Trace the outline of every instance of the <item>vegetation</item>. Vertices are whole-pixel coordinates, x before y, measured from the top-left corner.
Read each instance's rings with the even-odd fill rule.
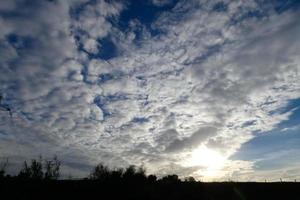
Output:
[[[6,159],[5,162],[1,163],[0,166],[0,179],[3,179],[5,176],[6,170],[8,163],[8,159]]]
[[[8,159],[0,165],[0,179],[6,179],[10,178],[11,179],[32,180],[56,180],[59,178],[60,174],[60,167],[61,163],[55,155],[52,159],[48,160],[44,159],[40,156],[39,159],[32,159],[30,164],[29,164],[25,161],[22,168],[18,174],[17,176],[13,177],[9,175],[6,174],[6,170],[8,163]]]
[[[0,189],[1,199],[62,199],[138,199],[170,199],[174,200],[179,199],[208,199],[206,200],[224,199],[298,199],[293,196],[299,197],[300,193],[300,184],[295,182],[275,183],[255,183],[251,182],[245,183],[230,182],[216,183],[205,183],[196,181],[193,177],[187,177],[182,180],[175,174],[157,178],[156,175],[146,175],[146,170],[142,167],[138,167],[131,165],[124,169],[120,168],[111,169],[101,163],[94,167],[88,177],[80,180],[65,180],[59,179],[61,163],[56,156],[52,159],[48,160],[41,158],[33,159],[30,163],[24,162],[23,166],[19,173],[15,176],[10,176],[6,174],[8,164],[8,160],[0,164]]]

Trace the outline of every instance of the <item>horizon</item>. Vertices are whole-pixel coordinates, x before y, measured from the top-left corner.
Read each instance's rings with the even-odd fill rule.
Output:
[[[144,166],[149,174],[176,174],[181,177],[191,176],[202,181],[255,181],[276,180],[287,177],[292,181],[300,177],[300,5],[300,1],[294,0],[212,0],[147,0],[143,1],[95,0],[46,0],[40,1],[18,0],[1,0],[0,7],[0,162],[9,157],[9,171],[12,175],[18,172],[24,162],[41,156],[49,158],[56,154],[62,163],[61,169],[64,176],[85,177],[95,165],[101,162],[110,167]]]

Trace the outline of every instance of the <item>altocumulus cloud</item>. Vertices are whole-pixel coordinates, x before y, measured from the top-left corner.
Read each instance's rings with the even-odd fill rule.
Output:
[[[0,7],[0,89],[4,97],[4,102],[12,106],[13,120],[8,119],[5,113],[1,112],[0,137],[1,156],[11,158],[13,164],[17,167],[21,160],[41,155],[50,156],[56,153],[65,163],[64,169],[79,175],[85,175],[92,165],[100,161],[113,166],[125,166],[129,164],[143,164],[151,172],[162,174],[175,172],[181,175],[192,175],[200,177],[206,174],[206,166],[184,166],[181,161],[188,158],[194,149],[201,146],[217,152],[227,160],[217,178],[231,177],[238,171],[248,173],[254,172],[254,162],[230,159],[239,149],[241,145],[254,137],[254,132],[264,132],[272,130],[281,122],[288,119],[292,112],[276,112],[281,108],[287,105],[289,100],[300,98],[300,56],[300,32],[299,11],[286,6],[279,10],[273,1],[156,1],[149,1],[144,7],[151,6],[161,10],[147,23],[137,17],[124,17],[122,13],[131,11],[133,2],[113,1],[89,1],[85,0],[51,1],[1,0]],[[241,179],[250,177],[240,175]]]

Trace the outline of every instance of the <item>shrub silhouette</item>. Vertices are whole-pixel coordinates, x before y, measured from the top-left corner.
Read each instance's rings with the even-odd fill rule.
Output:
[[[187,177],[183,180],[186,182],[196,182],[195,178],[191,176],[189,177]]]
[[[147,178],[145,173],[146,171],[143,167],[135,168],[137,167],[133,165],[129,165],[131,166],[127,167],[123,175],[124,181],[134,183],[138,183],[145,182]]]
[[[153,183],[155,183],[157,181],[157,177],[156,176],[151,174],[151,176],[150,174],[147,178],[148,182]]]
[[[5,159],[7,160],[1,163],[0,164],[0,179],[1,179],[5,178],[7,165],[8,165],[8,159]]]
[[[118,168],[116,169],[112,171],[111,170],[110,177],[111,175],[110,180],[112,182],[119,182],[122,178],[124,171],[122,168]]]
[[[178,176],[179,175],[173,174],[172,175],[168,175],[161,178],[163,179],[160,179],[161,182],[169,184],[176,183],[180,182],[181,181]]]
[[[43,170],[43,166],[41,158],[39,159],[41,160],[36,160],[34,159],[32,160],[30,168],[31,172],[31,178],[34,179],[43,179],[43,174],[44,176]]]
[[[94,180],[103,181],[101,182],[108,181],[109,177],[111,176],[111,172],[109,168],[106,166],[105,166],[101,163],[97,165],[93,170],[90,175],[90,179]]]
[[[124,179],[129,179],[133,177],[135,175],[136,171],[136,167],[133,165],[129,165],[131,166],[127,167],[123,175]]]
[[[28,179],[32,178],[32,171],[30,167],[30,165],[29,167],[26,161],[24,161],[24,163],[23,167],[20,172],[19,171],[18,177],[22,179]]]
[[[100,182],[118,182],[122,180],[123,181],[127,183],[140,183],[145,182],[147,181],[146,170],[142,167],[137,167],[133,165],[131,165],[125,169],[119,168],[112,170],[108,167],[100,163],[92,170],[89,176],[89,179],[94,180],[96,180]]]
[[[187,177],[183,181],[175,174],[165,176],[159,179],[154,175],[146,176],[145,168],[132,165],[126,168],[117,168],[111,169],[101,163],[93,168],[88,178],[84,178],[80,180],[61,180],[47,181],[59,178],[60,161],[55,157],[49,161],[41,158],[28,162],[24,162],[24,165],[18,176],[9,177],[6,173],[7,162],[0,164],[1,175],[0,182],[1,199],[42,199],[54,199],[58,197],[61,199],[93,199],[94,197],[101,199],[165,199],[170,199],[174,200],[185,199],[193,200],[200,199],[296,199],[292,197],[300,195],[299,187],[299,183],[256,183],[250,182],[246,183],[228,182],[219,183],[215,182],[211,183],[199,182],[192,177]],[[30,181],[32,180],[40,180],[38,181]]]
[[[42,157],[40,157],[37,161],[36,159],[32,159],[30,165],[29,166],[25,160],[23,167],[20,172],[19,171],[18,177],[22,179],[30,179],[37,180],[48,179],[46,180],[54,179],[58,179],[58,178],[60,174],[59,169],[60,171],[60,162],[57,158],[56,156],[51,160],[44,160],[44,163]]]
[[[44,178],[48,180],[57,179],[59,178],[60,174],[60,167],[61,163],[58,159],[57,156],[53,156],[55,157],[51,160],[45,160],[44,167],[45,169]]]

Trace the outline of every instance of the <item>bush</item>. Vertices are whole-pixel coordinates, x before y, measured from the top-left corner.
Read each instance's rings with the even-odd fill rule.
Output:
[[[195,178],[191,176],[189,177],[187,177],[183,180],[186,182],[196,182]]]
[[[99,164],[94,168],[89,177],[90,177],[90,179],[94,180],[103,181],[107,181],[109,178],[111,174],[111,173],[110,169],[106,166],[105,166],[101,163]]]
[[[8,159],[5,160],[7,161],[0,163],[0,179],[3,179],[5,177],[7,165],[8,165]]]
[[[126,182],[137,183],[145,182],[147,178],[145,172],[146,174],[146,170],[142,167],[139,167],[137,170],[136,166],[132,165],[128,166],[130,167],[127,167],[123,175],[123,177]]]
[[[153,183],[157,181],[157,177],[156,176],[151,174],[152,175],[147,176],[149,177],[147,178],[150,183]]]
[[[41,156],[38,160],[34,159],[32,160],[30,165],[29,166],[25,160],[23,167],[20,172],[19,171],[18,177],[22,179],[29,179],[40,180],[45,179],[49,180],[54,179],[58,179],[60,174],[60,162],[57,158],[56,156],[51,160],[44,160],[44,163],[42,158]]]
[[[122,180],[128,183],[141,183],[146,181],[147,177],[145,173],[145,169],[142,167],[137,168],[135,167],[137,166],[131,165],[124,170],[125,169],[120,168],[113,170],[111,170],[106,166],[101,163],[94,168],[93,169],[89,176],[89,179],[104,182],[117,182]]]
[[[45,160],[44,167],[45,169],[44,178],[49,180],[53,179],[55,180],[59,178],[60,174],[60,167],[61,163],[58,159],[57,156],[53,156],[55,157],[51,160]]]
[[[163,179],[160,179],[161,182],[169,184],[172,183],[177,183],[181,181],[178,177],[178,175],[174,174],[172,175],[168,175],[161,178]]]

